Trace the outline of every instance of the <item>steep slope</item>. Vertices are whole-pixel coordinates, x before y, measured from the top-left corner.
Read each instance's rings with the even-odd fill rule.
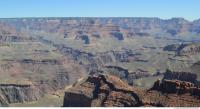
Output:
[[[141,102],[139,98],[135,93],[134,88],[131,87],[121,80],[119,78],[112,76],[98,75],[100,76],[89,76],[86,80],[81,83],[76,84],[73,88],[66,92],[65,91],[64,104],[63,106],[80,106],[78,107],[87,106],[112,106],[140,106],[141,104]]]
[[[193,43],[179,44],[167,45],[169,46],[164,47],[164,49],[162,50],[167,51],[175,51],[177,55],[182,56],[186,56],[198,54],[200,53],[200,43],[198,42],[195,43],[194,41]]]
[[[10,84],[0,84],[0,94],[1,100],[0,98],[1,103],[0,101],[0,106],[4,106],[9,104],[10,103],[20,103],[33,101],[37,100],[42,97],[44,93],[36,87],[32,85],[26,85]]]
[[[193,107],[200,106],[200,102],[199,95],[200,90],[196,84],[189,82],[177,80],[167,80],[165,79],[156,81],[153,87],[148,90],[141,89],[137,87],[130,86],[125,82],[114,76],[108,75],[92,75],[94,76],[90,76],[84,80],[76,84],[71,88],[65,92],[65,94],[63,106],[66,107],[77,107],[104,106],[127,106],[131,107],[142,106],[175,107],[177,106],[182,107],[186,107],[188,106]]]

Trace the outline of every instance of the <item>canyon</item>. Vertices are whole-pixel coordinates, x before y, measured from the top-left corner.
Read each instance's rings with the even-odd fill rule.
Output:
[[[52,17],[46,18],[0,18],[0,106],[92,106],[156,106],[199,106],[199,98],[198,98],[200,74],[199,70],[200,54],[200,20],[188,21],[183,18],[162,19],[158,18],[126,17],[110,17],[106,18],[78,17]],[[176,104],[172,103],[175,99],[179,102]],[[172,89],[168,91],[165,87],[171,87]],[[179,92],[185,92],[180,94]],[[162,101],[168,98],[166,101]],[[180,86],[175,85],[180,84]]]

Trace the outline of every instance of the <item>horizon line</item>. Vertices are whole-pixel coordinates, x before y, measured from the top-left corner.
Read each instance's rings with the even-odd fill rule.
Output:
[[[24,17],[0,17],[0,19],[23,19],[24,18],[25,19],[34,18],[38,19],[36,18],[154,18],[162,20],[166,20],[177,19],[183,19],[189,22],[194,22],[192,21],[200,20],[200,18],[194,19],[195,20],[190,20],[186,18],[182,17],[172,17],[168,18],[154,17],[142,17],[134,16],[136,17],[128,16],[129,17],[125,16],[120,17],[122,16],[69,16],[71,17],[67,16],[66,17],[64,16],[59,16],[61,17],[57,16],[32,16],[28,17],[27,15],[27,17],[23,16]]]

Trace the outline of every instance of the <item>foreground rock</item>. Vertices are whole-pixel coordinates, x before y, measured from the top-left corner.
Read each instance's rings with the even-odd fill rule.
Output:
[[[149,105],[159,106],[166,107],[199,107],[200,105],[200,98],[199,100],[200,94],[200,88],[196,87],[193,83],[183,81],[175,80],[165,80],[165,79],[161,81],[160,80],[156,81],[153,87],[153,88],[146,92],[143,96],[144,96],[143,103]]]
[[[200,98],[200,88],[199,88],[194,84],[190,82],[183,81],[177,80],[168,80],[164,79],[164,80],[161,81],[161,80],[156,81],[153,87],[152,86],[152,90],[156,90],[167,93],[172,93],[183,94],[190,93],[192,95],[198,95]]]
[[[199,100],[200,94],[200,88],[193,83],[185,81],[177,80],[169,80],[165,79],[156,81],[153,87],[148,90],[141,89],[137,87],[134,87],[130,86],[125,82],[116,77],[108,75],[100,75],[96,76],[90,76],[85,80],[76,84],[76,85],[67,91],[65,93],[64,101],[63,106],[66,107],[88,107],[93,106],[97,107],[102,106],[109,106],[113,107],[117,106],[128,107],[144,106],[169,107],[185,107],[189,106],[192,107],[196,107],[200,106],[200,98]]]
[[[97,76],[90,76],[82,83],[77,84],[76,86],[65,93],[64,102],[64,107],[71,106],[76,106],[81,107],[88,106],[86,107],[93,106],[141,106],[141,102],[138,96],[135,92],[133,88],[118,78],[113,76],[108,76],[101,75]]]
[[[198,83],[198,82],[196,79],[197,75],[190,72],[174,72],[167,70],[162,80],[157,80],[154,84],[154,86],[143,95],[145,97],[143,102],[147,104],[153,104],[158,106],[171,107],[196,107],[200,106],[200,89]],[[152,99],[149,99],[150,98]]]

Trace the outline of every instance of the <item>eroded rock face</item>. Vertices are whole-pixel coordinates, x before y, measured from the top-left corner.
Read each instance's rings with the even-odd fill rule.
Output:
[[[199,97],[200,97],[199,91],[200,93],[200,88],[199,88],[192,83],[184,81],[174,80],[170,80],[162,79],[164,80],[159,80],[155,82],[154,86],[143,95],[143,101],[144,105],[160,106],[167,107],[195,107],[200,106],[200,101]]]
[[[173,107],[196,107],[200,106],[200,93],[199,95],[200,90],[199,86],[194,82],[192,82],[197,80],[195,78],[193,81],[189,80],[193,77],[193,74],[189,73],[186,73],[182,72],[184,74],[177,76],[177,74],[181,74],[181,72],[176,72],[175,71],[173,76],[173,74],[167,75],[167,79],[166,77],[166,73],[162,80],[158,80],[154,83],[153,87],[148,90],[148,91],[144,93],[143,98],[143,104],[147,106],[154,106]],[[190,79],[185,79],[184,77],[186,76]]]
[[[132,60],[136,57],[140,55],[141,54],[134,53],[132,50],[128,49],[121,49],[123,50],[115,51],[113,50],[105,52],[98,53],[96,56],[99,57],[99,58],[104,64],[108,63],[117,62],[128,62]]]
[[[118,77],[123,80],[127,80],[128,78],[129,73],[128,69],[122,68],[124,67],[114,66],[105,66],[106,73],[107,72],[108,72],[112,75],[114,75]]]
[[[63,107],[64,106],[77,106],[81,107],[86,106],[84,107],[97,106],[133,106],[131,107],[140,106],[145,106],[172,107],[176,106],[181,107],[187,107],[185,106],[195,107],[200,106],[200,101],[199,97],[200,89],[194,84],[190,82],[183,81],[177,80],[167,80],[165,79],[156,81],[153,87],[148,90],[140,89],[137,87],[133,87],[128,85],[117,77],[108,75],[98,75],[96,76],[90,76],[85,80],[76,84],[72,88],[65,92],[64,103]]]
[[[64,104],[64,106],[109,106],[140,106],[141,104],[141,102],[138,96],[135,92],[132,86],[131,88],[129,85],[118,78],[113,76],[97,75],[99,76],[89,76],[84,82],[77,85],[65,93]],[[74,97],[76,98],[72,98],[72,96]]]
[[[175,72],[168,70],[167,70],[164,75],[164,79],[173,80],[179,80],[183,81],[192,82],[192,83],[196,82],[197,76],[196,74],[189,72]]]
[[[163,48],[164,51],[174,51],[174,52],[178,50],[179,48],[180,50],[180,44],[171,44],[173,45],[168,45]],[[183,46],[183,45],[182,44],[182,46]]]
[[[200,43],[189,43],[185,44],[176,44],[168,45],[162,49],[165,51],[173,51],[177,54],[175,55],[181,56],[185,56],[194,55],[200,53]]]
[[[181,94],[173,93],[164,93],[157,90],[151,90],[147,92],[143,95],[143,102],[144,106],[150,106],[167,107],[199,107],[200,105],[200,99],[197,97],[190,95],[190,93]]]
[[[84,41],[84,44],[90,44],[90,39],[88,35],[80,35],[76,37],[76,39],[80,39]]]
[[[176,93],[181,94],[188,93],[192,93],[195,91],[193,90],[198,90],[197,86],[196,88],[195,85],[193,83],[184,81],[174,80],[167,80],[165,79],[161,81],[160,80],[156,81],[152,89],[159,90],[163,92],[170,93]]]
[[[0,22],[0,27],[7,28],[8,28],[13,31],[16,29],[20,31],[27,29],[31,31],[44,31],[50,33],[58,33],[64,37],[71,37],[81,33],[87,33],[89,36],[99,38],[99,36],[102,37],[109,37],[114,35],[110,34],[111,33],[117,33],[117,34],[113,36],[117,39],[122,40],[126,37],[143,36],[150,36],[155,34],[155,32],[158,33],[164,33],[170,36],[178,36],[183,34],[181,33],[188,33],[199,34],[199,20],[192,22],[190,22],[182,18],[174,18],[166,20],[164,20],[157,18],[141,18],[143,17],[137,18],[84,18],[83,17],[79,18],[78,17],[76,18],[34,18],[12,19],[1,19]],[[97,34],[93,35],[94,32],[99,34]],[[9,25],[12,25],[13,27],[9,27]]]
[[[169,70],[167,70],[164,75],[163,80],[158,80],[155,82],[153,88],[152,86],[152,90],[157,90],[167,93],[174,93],[181,94],[190,93],[192,95],[197,95],[199,96],[200,94],[198,93],[200,90],[199,85],[197,79],[197,75],[193,73],[189,72],[173,72]]]
[[[195,54],[200,53],[200,43],[190,43],[192,44],[188,44],[181,49],[176,53],[179,55],[191,55]]]
[[[140,78],[153,76],[155,75],[151,75],[148,71],[143,71],[145,70],[138,69],[134,72],[129,72],[128,69],[118,66],[105,66],[104,71],[104,73],[109,72],[108,74],[113,75],[118,77],[129,84],[129,85],[133,85],[133,83],[134,79],[138,79]]]
[[[4,106],[9,104],[10,103],[20,103],[33,101],[38,100],[42,95],[43,97],[43,93],[37,88],[31,85],[25,85],[9,84],[0,84],[0,105]]]

